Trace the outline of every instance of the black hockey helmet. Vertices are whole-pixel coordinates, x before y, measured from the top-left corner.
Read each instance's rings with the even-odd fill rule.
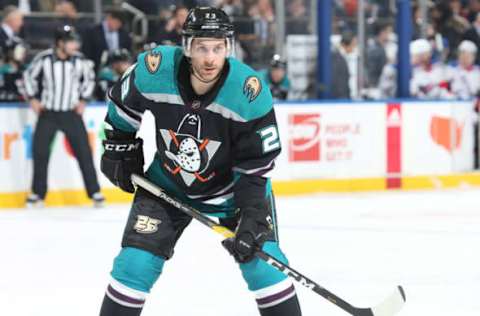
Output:
[[[130,52],[126,49],[122,48],[124,49],[118,49],[111,51],[108,57],[108,64],[112,64],[116,62],[130,61],[131,57],[131,56]]]
[[[62,41],[76,41],[80,42],[80,38],[74,27],[71,25],[66,24],[57,28],[55,31],[55,42]]]
[[[233,51],[234,28],[227,14],[221,9],[213,7],[198,7],[190,10],[182,29],[182,42],[186,57],[190,55],[190,48],[192,39],[196,37],[211,38],[226,38],[227,49],[229,54]]]
[[[287,62],[278,54],[274,54],[270,62],[270,67],[273,68],[279,68],[286,69],[287,66]]]

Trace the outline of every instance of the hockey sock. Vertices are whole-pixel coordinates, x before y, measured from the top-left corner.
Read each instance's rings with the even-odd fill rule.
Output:
[[[100,313],[100,316],[137,316],[141,315],[142,307],[137,308],[124,306],[114,301],[106,294],[103,301]]]
[[[132,289],[113,279],[112,279],[107,288],[101,309],[100,316],[140,316],[146,297],[146,293]]]
[[[260,307],[262,306],[259,302],[259,310],[261,316],[301,316],[301,311],[297,296],[295,293],[293,296],[282,302],[278,304],[264,308]]]

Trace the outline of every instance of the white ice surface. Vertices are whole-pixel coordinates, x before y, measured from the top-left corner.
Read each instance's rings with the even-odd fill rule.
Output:
[[[281,245],[290,260],[292,266],[342,298],[360,307],[372,306],[380,302],[398,283],[404,286],[407,296],[407,303],[400,316],[480,316],[480,190],[466,189],[431,192],[392,192],[318,195],[299,198],[277,198]],[[0,316],[97,316],[109,276],[112,260],[119,250],[120,240],[129,205],[119,205],[102,209],[78,208],[59,208],[38,210],[0,211]],[[193,223],[186,231],[177,246],[175,256],[165,266],[164,271],[148,299],[142,316],[242,316],[257,315],[254,301],[247,289],[236,266],[220,245],[220,237],[197,223]],[[297,286],[304,316],[339,316],[347,314],[316,294]]]

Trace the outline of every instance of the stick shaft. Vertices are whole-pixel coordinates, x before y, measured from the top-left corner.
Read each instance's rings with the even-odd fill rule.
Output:
[[[332,303],[355,316],[356,308],[347,302],[297,271],[261,250],[256,252],[256,256],[263,260],[268,264],[281,272],[297,281],[299,284],[323,297]],[[132,177],[132,182],[158,197],[183,212],[189,215],[203,224],[209,227],[216,232],[222,235],[226,238],[230,238],[235,236],[235,234],[227,228],[218,224],[214,221],[196,209],[170,196],[155,184],[141,176],[134,174]]]

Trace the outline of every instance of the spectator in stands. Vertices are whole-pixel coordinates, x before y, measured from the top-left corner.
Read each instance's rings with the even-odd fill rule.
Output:
[[[123,28],[123,12],[115,9],[110,9],[106,11],[106,15],[102,23],[95,26],[84,33],[83,40],[83,51],[85,55],[95,63],[96,71],[100,66],[101,57],[105,50],[108,52],[123,48],[130,50],[132,45],[130,36]]]
[[[285,60],[279,55],[275,54],[272,58],[270,62],[270,68],[259,72],[262,79],[268,84],[274,100],[276,101],[281,100],[287,100],[290,87],[290,82],[287,75],[287,64]]]
[[[393,45],[388,45],[386,51],[387,59],[387,63],[384,67],[380,76],[376,93],[379,94],[372,97],[380,99],[385,99],[392,98],[396,97],[397,91],[397,58],[398,46],[396,43]]]
[[[441,0],[434,6],[431,12],[431,15],[434,27],[442,36],[447,41],[449,50],[448,49],[447,60],[451,60],[455,59],[456,53],[456,49],[462,39],[463,35],[469,27],[468,22],[464,19],[459,16],[455,15],[450,5],[449,1]]]
[[[16,6],[23,14],[27,14],[33,11],[38,11],[40,8],[40,4],[39,2],[43,0],[0,0],[0,9],[6,8],[8,6]]]
[[[337,48],[333,48],[331,54],[332,68],[335,72],[332,76],[331,90],[330,97],[337,99],[347,99],[351,98],[351,94],[350,83],[351,74],[348,63],[347,59],[347,55],[353,53],[356,47],[356,38],[352,32],[347,31],[342,34],[339,47]]]
[[[241,0],[222,0],[219,4],[218,6],[230,16],[236,17],[237,16],[242,16],[244,12],[244,6]]]
[[[432,48],[429,42],[424,39],[419,39],[414,41],[410,44],[410,48],[412,63],[414,66],[412,70],[412,77],[410,83],[410,92],[411,96],[423,99],[431,99],[452,98],[453,96],[449,91],[448,79],[445,67],[442,63],[432,63],[431,58],[432,52]]]
[[[384,67],[381,75],[379,79],[378,90],[379,95],[378,96],[379,99],[385,99],[392,98],[396,97],[397,91],[397,63],[387,63]]]
[[[0,67],[0,101],[19,101],[23,100],[24,88],[22,75],[25,68],[26,50],[26,45],[22,40],[14,38],[7,41],[4,52],[3,63]]]
[[[370,0],[366,3],[370,3],[370,7],[371,7],[370,11],[372,11],[371,15],[375,17],[390,17],[393,12],[392,11],[392,3],[388,1],[382,0]],[[358,0],[349,0],[352,2],[358,2]]]
[[[472,23],[476,20],[477,16],[480,11],[480,0],[469,0],[467,5],[465,9],[466,13],[466,17],[468,21]]]
[[[387,57],[385,48],[388,42],[393,31],[392,25],[388,23],[384,23],[378,22],[374,27],[374,31],[375,37],[374,41],[369,44],[367,51],[366,63],[367,67],[368,75],[368,85],[374,88],[378,86],[378,81],[384,66],[387,62]]]
[[[421,35],[422,30],[421,30],[423,22],[421,15],[421,11],[419,5],[415,3],[416,4],[412,4],[411,12],[412,22],[412,40],[414,40],[420,38],[422,34]]]
[[[453,18],[456,22],[460,28],[462,33],[463,33],[472,26],[469,20],[465,17],[461,0],[450,0],[449,3],[450,8],[452,12]]]
[[[349,80],[350,98],[358,97],[359,93],[358,88],[358,48],[358,42],[357,38],[353,32],[349,31],[344,31],[341,38],[339,50],[342,55],[346,60],[349,71]]]
[[[76,8],[79,12],[93,12],[94,10],[94,2],[96,1],[75,0],[72,0],[73,3]],[[110,2],[115,2],[115,0],[111,1],[102,0],[102,4],[105,5],[110,5],[113,3],[107,3]]]
[[[431,46],[432,51],[431,62],[433,63],[442,62],[446,62],[450,51],[449,46],[447,39],[442,36],[435,28],[433,24],[428,24],[426,28],[426,38],[429,42]]]
[[[23,18],[24,18],[23,14],[17,7],[13,6],[6,6],[3,11],[4,15],[0,29],[0,48],[5,49],[8,41],[15,40],[19,33],[23,25]]]
[[[157,15],[159,11],[159,6],[160,2],[168,2],[164,0],[163,1],[157,0],[129,0],[127,2],[144,13],[146,14],[153,15]]]
[[[55,13],[67,19],[75,21],[78,17],[78,13],[76,8],[73,2],[68,0],[64,0],[59,2],[58,2],[55,7]]]
[[[448,67],[448,72],[451,92],[456,98],[465,99],[472,99],[478,95],[480,91],[480,67],[474,64],[478,49],[474,43],[465,39],[458,47],[458,65]]]
[[[119,49],[114,51],[109,54],[108,59],[106,66],[100,69],[99,73],[97,77],[97,84],[95,93],[97,100],[105,100],[109,89],[112,87],[115,82],[119,80],[122,76],[132,64],[131,58],[131,54],[125,49]]]
[[[57,24],[56,28],[66,24],[74,26],[81,35],[90,27],[79,21],[79,15],[76,7],[73,1],[67,0],[63,0],[57,3],[54,10],[58,14],[58,18],[56,18]]]
[[[39,0],[39,11],[48,12],[54,11],[55,6],[57,1],[55,0]]]
[[[468,29],[465,33],[463,37],[464,40],[468,40],[472,42],[476,45],[478,51],[479,48],[480,50],[480,12],[478,12],[475,19],[472,24],[471,28]],[[478,54],[477,53],[475,62],[476,64],[480,64],[480,54]]]
[[[261,45],[266,45],[272,38],[270,30],[270,24],[274,21],[275,17],[274,13],[273,8],[269,0],[259,0],[249,4],[251,5],[247,9],[248,16],[254,19],[254,27],[256,36],[260,41]]]
[[[272,6],[269,0],[260,0],[258,1],[251,1],[245,2],[245,8],[247,24],[244,24],[238,28],[240,33],[239,38],[242,42],[246,57],[245,61],[254,67],[259,67],[265,65],[265,63],[260,64],[257,62],[267,60],[271,57],[271,53],[274,48],[274,44],[272,30],[272,25],[275,17]]]
[[[425,21],[423,21],[422,16],[421,8],[419,4],[417,3],[413,3],[412,6],[412,22],[413,26],[412,31],[412,39],[414,40],[418,39],[422,37],[422,27]]]
[[[275,18],[275,15],[272,4],[270,0],[258,0],[254,2],[254,4],[250,6],[249,11],[249,15],[253,17],[257,17],[265,20],[269,22],[273,22]]]
[[[288,2],[287,11],[287,20],[286,24],[287,24],[286,30],[287,34],[309,34],[308,27],[308,23],[307,14],[308,14],[304,0],[294,0]]]
[[[187,17],[189,11],[187,7],[182,5],[175,6],[175,8],[172,16],[167,22],[163,28],[159,28],[159,32],[154,36],[154,42],[155,42],[161,45],[166,45],[181,46],[181,41],[182,37],[181,35],[182,27]]]

